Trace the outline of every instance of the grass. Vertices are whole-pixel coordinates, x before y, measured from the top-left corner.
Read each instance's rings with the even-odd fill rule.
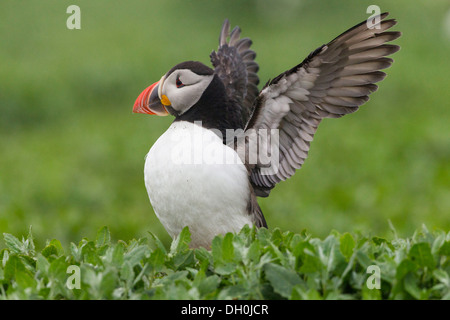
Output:
[[[413,237],[403,238],[396,236],[392,239],[333,231],[323,239],[316,238],[307,233],[282,232],[277,228],[271,231],[264,228],[256,230],[246,227],[236,235],[230,233],[213,239],[211,250],[189,248],[190,235],[186,227],[168,249],[153,233],[142,239],[127,241],[112,241],[108,228],[102,227],[94,240],[84,239],[64,249],[59,240],[52,239],[41,250],[35,247],[31,230],[26,238],[21,240],[6,232],[3,237],[7,247],[0,252],[0,299],[121,299],[234,300],[238,299],[249,300],[261,299],[280,300],[362,299],[367,300],[394,299],[450,299],[450,234],[441,230],[429,231],[424,227],[414,233]]]
[[[251,37],[254,42],[262,83],[301,61],[309,52],[365,18],[369,1],[331,1],[326,4],[306,0],[297,5],[287,0],[276,6],[268,1],[198,1],[187,3],[182,1],[146,2],[77,1],[82,15],[82,30],[68,30],[66,8],[73,2],[44,0],[38,3],[1,1],[0,9],[0,144],[0,232],[27,238],[28,226],[33,225],[34,241],[37,247],[44,247],[49,239],[58,239],[64,247],[85,237],[94,238],[98,228],[108,224],[115,241],[146,237],[149,232],[156,235],[166,247],[172,242],[152,211],[143,183],[144,157],[150,147],[168,126],[171,120],[131,114],[131,109],[137,94],[181,60],[195,59],[208,63],[208,54],[215,48],[221,23],[226,18],[243,29],[243,35]],[[397,42],[402,48],[394,57],[395,63],[371,100],[356,113],[337,120],[324,121],[317,133],[304,167],[291,179],[276,187],[269,198],[259,200],[270,227],[297,233],[306,228],[315,237],[325,239],[333,229],[343,233],[376,234],[384,238],[390,234],[389,219],[402,237],[407,237],[423,224],[444,230],[450,229],[449,108],[449,39],[444,29],[446,12],[449,8],[446,1],[422,1],[413,7],[408,1],[376,1],[383,11],[389,11],[399,22],[397,28],[404,34]]]

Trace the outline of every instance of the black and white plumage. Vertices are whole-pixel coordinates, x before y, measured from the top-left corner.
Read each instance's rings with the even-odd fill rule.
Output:
[[[214,235],[239,231],[245,224],[268,227],[257,202],[257,196],[267,197],[276,184],[292,176],[303,164],[307,156],[311,142],[319,124],[323,118],[337,118],[356,111],[378,87],[375,83],[382,80],[386,76],[381,70],[389,67],[394,60],[387,57],[400,49],[397,45],[387,44],[401,36],[400,32],[386,31],[397,23],[394,19],[386,20],[388,13],[380,14],[380,22],[368,28],[365,20],[314,51],[301,63],[271,80],[259,91],[258,64],[254,61],[256,54],[250,48],[252,41],[247,38],[240,39],[240,30],[237,26],[231,32],[228,20],[224,23],[220,34],[218,50],[211,53],[212,69],[199,62],[189,61],[178,64],[167,72],[160,80],[143,91],[136,101],[133,112],[175,116],[174,122],[152,147],[147,155],[144,172],[146,186],[154,211],[170,235],[175,238],[185,225],[190,228],[193,247],[203,246],[208,248]],[[267,150],[272,150],[271,156],[276,155],[276,169],[272,162],[267,166]],[[231,140],[227,134],[230,130],[236,133]],[[252,143],[256,143],[259,147],[253,148]]]

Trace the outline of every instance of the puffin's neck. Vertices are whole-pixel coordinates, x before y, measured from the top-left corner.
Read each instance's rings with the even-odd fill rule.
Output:
[[[221,131],[224,143],[225,143],[226,129],[235,129],[243,128],[242,118],[240,116],[240,107],[237,105],[231,102],[226,93],[225,88],[223,83],[217,75],[214,75],[213,79],[198,102],[187,111],[181,115],[176,117],[174,121],[187,121],[192,123],[201,121],[202,127],[209,129],[216,129]]]

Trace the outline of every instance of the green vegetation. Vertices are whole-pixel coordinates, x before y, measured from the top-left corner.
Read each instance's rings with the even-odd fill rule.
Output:
[[[168,293],[158,286],[173,278],[173,289],[181,296],[185,294],[204,298],[240,296],[273,295],[277,297],[368,297],[378,292],[361,290],[367,261],[381,262],[390,271],[382,274],[383,298],[422,297],[438,298],[446,296],[445,281],[446,246],[436,247],[444,233],[405,239],[423,224],[433,229],[450,230],[450,107],[450,66],[448,59],[450,52],[449,8],[447,0],[390,1],[384,0],[317,1],[219,0],[170,1],[42,0],[38,1],[0,1],[0,232],[27,238],[28,226],[33,225],[34,243],[40,252],[7,236],[0,249],[6,248],[1,257],[3,297],[81,298],[86,297],[164,297]],[[234,244],[234,254],[223,259],[233,262],[237,254],[243,255],[249,239],[254,236],[260,241],[252,247],[258,257],[268,257],[247,284],[256,283],[260,293],[232,283],[251,273],[231,275],[216,273],[217,251],[189,251],[182,241],[176,249],[166,251],[148,232],[155,235],[168,249],[171,240],[152,211],[143,182],[144,155],[169,125],[172,119],[132,114],[132,106],[140,92],[178,62],[191,59],[209,63],[209,53],[216,48],[221,24],[226,17],[253,40],[260,71],[261,84],[298,63],[311,51],[367,17],[366,8],[375,3],[399,21],[395,29],[404,33],[396,42],[401,48],[379,89],[358,112],[340,119],[328,119],[321,124],[303,168],[291,179],[278,185],[267,199],[259,199],[271,232],[262,231],[256,235],[247,231],[239,236],[215,241]],[[69,291],[63,286],[47,288],[49,281],[62,281],[67,275],[64,268],[72,263],[81,265],[86,292]],[[323,265],[319,249],[336,251],[335,269],[309,274],[299,265],[305,260]],[[114,239],[106,246],[85,240],[63,252],[61,248],[85,238],[94,238],[98,229],[105,224],[109,227]],[[66,29],[67,7],[73,3],[81,7],[81,30]],[[436,268],[426,262],[400,263],[409,257],[414,246],[420,252],[430,252]],[[352,235],[358,255],[338,251],[342,236],[330,230]],[[294,292],[278,288],[270,283],[280,275],[296,283]],[[377,241],[371,235],[390,238],[389,219],[398,231],[398,239]],[[259,263],[248,257],[238,269],[257,268]],[[126,266],[115,263],[113,252],[121,253],[123,260],[132,259]],[[305,244],[309,250],[295,251],[296,242]],[[351,260],[353,265],[340,284],[343,272]],[[189,289],[204,282],[205,291]],[[298,234],[306,228],[312,237]],[[187,261],[175,263],[185,253]]]
[[[360,234],[340,233],[334,231],[324,239],[315,238],[305,232],[299,234],[263,229],[256,230],[245,227],[238,235],[230,234],[214,238],[211,249],[189,249],[190,234],[186,227],[168,250],[154,234],[138,240],[113,242],[108,229],[104,227],[98,231],[95,241],[83,239],[77,244],[72,243],[65,251],[58,240],[49,241],[42,250],[36,250],[31,232],[21,241],[10,234],[3,234],[7,248],[0,251],[0,299],[450,299],[450,234],[440,231],[430,232],[424,227],[405,240],[395,236],[393,240],[377,237],[366,237]],[[374,265],[378,270],[378,275],[370,270]],[[379,275],[379,287],[376,287],[376,276]]]

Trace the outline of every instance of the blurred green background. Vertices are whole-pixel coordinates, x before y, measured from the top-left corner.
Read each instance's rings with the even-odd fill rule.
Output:
[[[404,33],[396,42],[403,48],[393,56],[395,62],[377,91],[360,111],[340,119],[327,119],[321,124],[303,168],[291,179],[277,186],[268,199],[259,199],[270,228],[276,227],[296,232],[306,229],[315,236],[325,236],[333,229],[383,236],[390,235],[389,219],[401,235],[407,236],[424,223],[430,228],[450,229],[450,4],[448,0],[392,1],[316,1],[310,0],[196,1],[110,1],[103,0],[67,1],[59,0],[23,1],[1,0],[0,5],[0,231],[25,236],[31,224],[38,245],[44,245],[46,240],[56,238],[65,246],[84,237],[93,238],[100,226],[108,225],[115,239],[127,240],[145,236],[150,230],[168,244],[169,237],[152,211],[143,182],[144,157],[151,146],[170,124],[173,119],[131,113],[134,101],[143,89],[157,80],[174,65],[185,60],[199,60],[209,65],[209,53],[217,47],[220,28],[225,17],[243,29],[243,35],[252,38],[260,67],[261,84],[300,62],[308,53],[369,16],[366,12],[368,5],[375,4],[399,21],[395,29]],[[66,29],[67,6],[77,4],[81,10],[81,30]]]

